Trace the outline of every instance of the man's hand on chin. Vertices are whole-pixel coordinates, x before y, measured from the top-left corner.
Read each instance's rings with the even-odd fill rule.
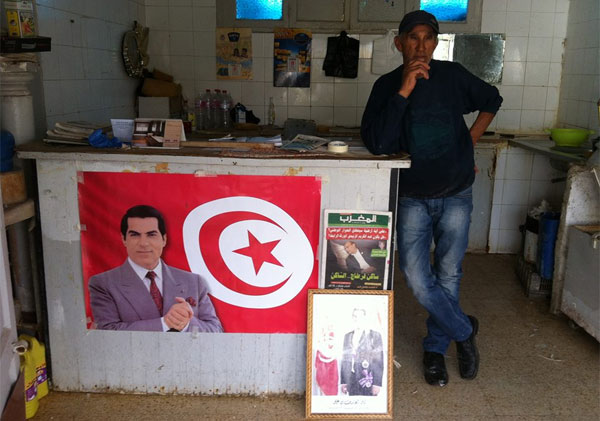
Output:
[[[187,302],[181,297],[175,297],[176,303],[172,306],[164,317],[164,321],[166,325],[170,328],[175,329],[181,331],[186,327],[193,316],[193,312],[191,308]]]

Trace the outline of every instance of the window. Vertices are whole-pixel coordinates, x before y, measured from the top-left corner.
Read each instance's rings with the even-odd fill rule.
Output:
[[[469,0],[421,0],[420,8],[436,16],[439,21],[456,22],[465,22],[467,19],[468,6]]]
[[[420,0],[420,9],[425,10],[435,15],[440,23],[440,31],[443,33],[467,33],[476,34],[480,33],[481,27],[481,0]]]
[[[271,32],[273,28],[280,27],[304,28],[323,33],[338,33],[342,30],[353,31],[357,33],[380,33],[397,27],[403,15],[408,11],[422,9],[434,13],[440,22],[440,31],[447,33],[480,33],[482,0],[272,0],[218,0],[217,5],[217,27],[250,27],[256,32]]]
[[[258,20],[280,20],[283,16],[283,0],[236,0],[236,19],[241,20],[241,19]]]

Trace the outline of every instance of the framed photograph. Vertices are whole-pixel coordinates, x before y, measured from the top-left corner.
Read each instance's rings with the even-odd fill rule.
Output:
[[[306,419],[345,418],[392,419],[393,304],[393,291],[369,290],[312,289],[308,291]]]

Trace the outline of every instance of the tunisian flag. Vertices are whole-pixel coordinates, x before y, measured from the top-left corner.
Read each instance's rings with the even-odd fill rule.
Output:
[[[89,326],[92,321],[87,284],[90,277],[123,264],[127,256],[120,231],[120,219],[130,207],[143,204],[154,207],[162,213],[166,223],[167,241],[162,257],[168,265],[200,274],[208,283],[210,295],[225,332],[246,333],[306,333],[307,290],[318,286],[317,248],[319,236],[321,182],[318,177],[286,176],[200,176],[182,174],[80,172],[78,185],[82,256],[86,310]]]

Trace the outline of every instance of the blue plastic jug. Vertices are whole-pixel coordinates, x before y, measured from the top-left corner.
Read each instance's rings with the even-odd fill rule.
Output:
[[[15,141],[13,136],[9,131],[2,130],[0,133],[0,172],[5,172],[12,171],[13,167],[13,160]]]
[[[538,269],[541,277],[547,279],[552,279],[554,266],[554,252],[560,217],[560,213],[556,212],[544,212],[540,219],[540,226],[538,240]]]

